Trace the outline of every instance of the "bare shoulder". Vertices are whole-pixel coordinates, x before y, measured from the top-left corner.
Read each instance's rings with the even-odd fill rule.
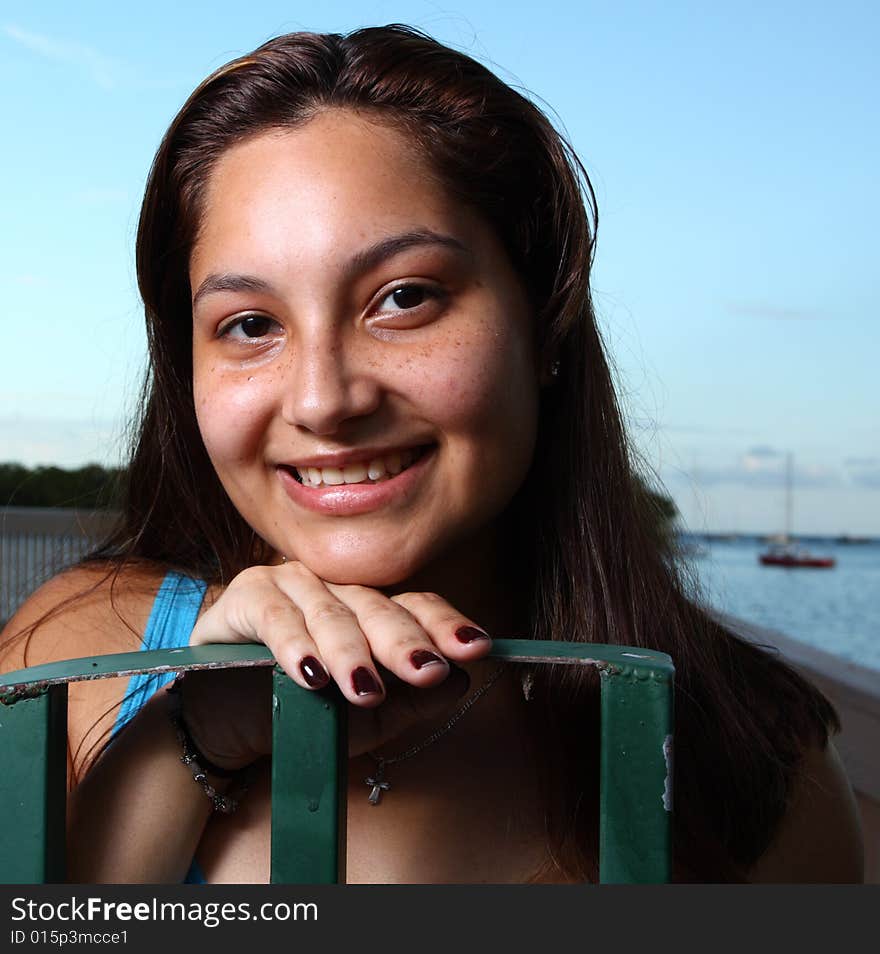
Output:
[[[50,662],[89,656],[135,651],[139,648],[154,599],[163,575],[162,569],[142,566],[120,570],[110,566],[83,565],[73,568],[51,579],[30,596],[0,633],[0,672],[8,672]],[[69,690],[68,723],[71,763],[77,776],[112,727],[127,686],[127,680],[114,678],[70,684]]]
[[[751,882],[796,883],[862,883],[864,879],[864,852],[858,808],[847,775],[834,745],[830,740],[824,748],[816,744],[805,752],[786,812],[770,847],[750,871]]]
[[[54,577],[37,589],[19,609],[0,634],[0,670],[6,671],[58,660],[90,655],[129,651],[137,647],[163,574],[160,569],[142,566],[120,570],[108,565],[85,565],[72,568]]]

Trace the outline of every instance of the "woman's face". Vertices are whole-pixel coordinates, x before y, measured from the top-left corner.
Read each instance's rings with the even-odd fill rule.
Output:
[[[476,542],[509,503],[531,464],[536,431],[538,379],[530,312],[522,287],[494,233],[478,215],[448,197],[404,133],[344,110],[325,111],[298,129],[266,133],[227,150],[210,177],[202,223],[192,255],[194,395],[199,426],[210,458],[231,500],[248,523],[281,554],[301,561],[327,581],[389,587]]]

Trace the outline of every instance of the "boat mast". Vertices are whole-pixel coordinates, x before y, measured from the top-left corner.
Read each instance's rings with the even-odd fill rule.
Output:
[[[791,539],[792,523],[792,481],[793,477],[792,470],[792,453],[788,452],[786,456],[786,462],[785,485],[786,489],[785,504],[785,520],[784,541],[786,545],[790,543]]]

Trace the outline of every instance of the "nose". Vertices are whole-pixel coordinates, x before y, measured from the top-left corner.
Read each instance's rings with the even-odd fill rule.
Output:
[[[290,371],[287,378],[282,406],[282,416],[287,423],[320,435],[332,435],[348,420],[369,415],[378,408],[381,398],[381,386],[374,368],[361,361],[343,341],[322,337],[309,343],[301,342],[296,354],[292,355]]]

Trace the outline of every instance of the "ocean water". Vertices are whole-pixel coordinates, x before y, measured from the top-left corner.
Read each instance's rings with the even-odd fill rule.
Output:
[[[794,639],[880,672],[880,541],[843,545],[832,541],[804,541],[811,553],[835,556],[836,567],[828,569],[763,567],[757,558],[766,545],[754,538],[738,538],[734,540],[692,540],[696,550],[688,559],[712,605],[718,609],[752,623],[779,631]]]

